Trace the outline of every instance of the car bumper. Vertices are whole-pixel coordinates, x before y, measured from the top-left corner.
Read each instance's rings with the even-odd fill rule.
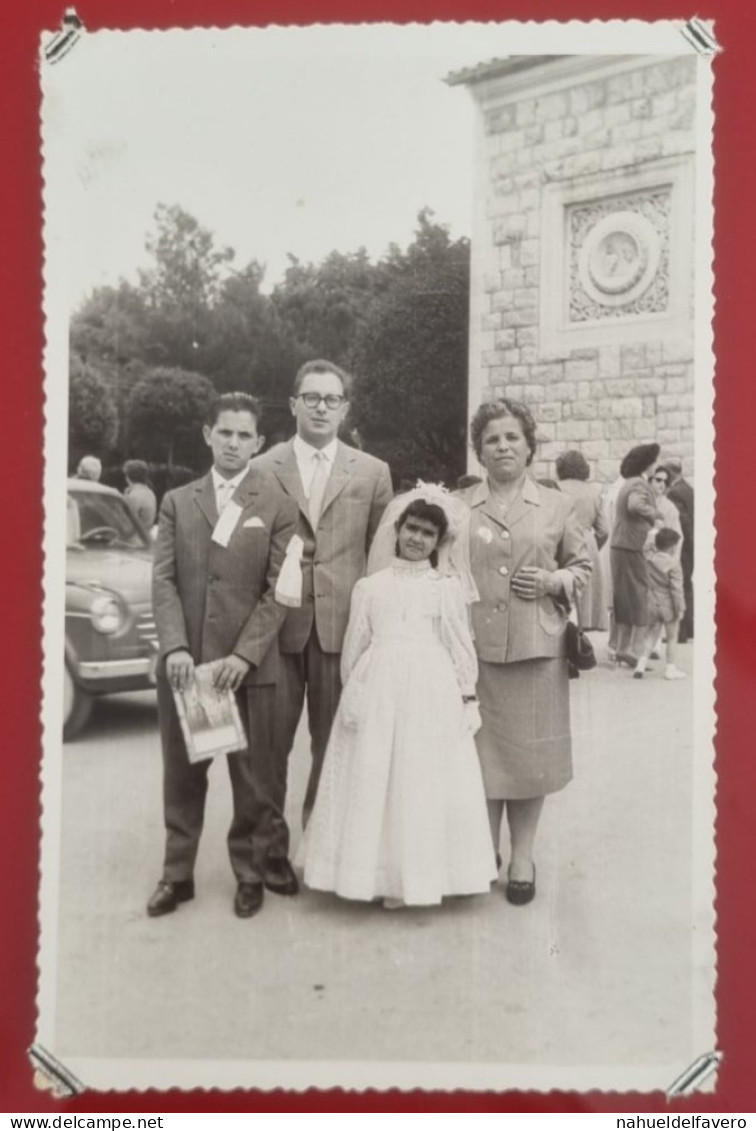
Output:
[[[105,683],[115,680],[142,681],[146,684],[154,683],[155,675],[155,657],[139,657],[141,658],[81,662],[78,666],[78,674],[81,681],[90,684]]]

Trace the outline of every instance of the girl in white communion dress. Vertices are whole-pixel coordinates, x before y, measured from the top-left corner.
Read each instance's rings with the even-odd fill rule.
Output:
[[[387,510],[371,551],[369,575],[355,586],[342,657],[343,691],[324,762],[318,793],[299,854],[307,886],[357,900],[383,899],[385,906],[438,904],[446,896],[488,892],[497,875],[480,769],[473,736],[480,724],[476,695],[477,662],[468,624],[466,600],[474,599],[474,587],[465,566],[456,561],[468,539],[460,535],[467,509],[442,488],[422,484],[393,501]]]

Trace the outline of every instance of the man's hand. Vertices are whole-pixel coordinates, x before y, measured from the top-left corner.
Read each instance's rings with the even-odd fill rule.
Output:
[[[185,691],[191,684],[194,677],[194,661],[188,650],[180,649],[169,654],[166,658],[166,675],[169,683],[176,691]]]
[[[251,664],[236,654],[232,654],[215,662],[213,669],[213,684],[218,691],[237,691],[250,669]]]
[[[524,567],[512,578],[511,589],[518,597],[528,600],[533,600],[548,595],[555,596],[558,591],[558,580],[554,579],[549,571],[534,567]]]

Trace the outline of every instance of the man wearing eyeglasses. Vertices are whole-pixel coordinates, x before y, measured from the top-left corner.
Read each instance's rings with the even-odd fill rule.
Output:
[[[354,584],[365,574],[368,549],[383,512],[393,495],[388,464],[341,442],[337,433],[347,414],[351,379],[342,369],[325,360],[305,362],[296,375],[289,406],[296,422],[296,435],[255,462],[273,472],[286,492],[296,500],[299,508],[298,533],[302,540],[302,607],[289,610],[278,640],[281,657],[277,687],[276,747],[281,805],[285,796],[288,759],[306,697],[313,760],[302,811],[305,824],[313,806],[326,747],[341,691],[340,656]]]

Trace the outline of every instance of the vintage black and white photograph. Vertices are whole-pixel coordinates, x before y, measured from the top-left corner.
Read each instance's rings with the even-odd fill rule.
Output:
[[[46,355],[44,675],[38,1046],[86,1088],[385,1087],[654,1091],[670,1089],[694,1063],[716,1066],[713,548],[712,135],[711,27],[616,21],[603,24],[420,24],[72,32],[64,52],[42,48]]]

